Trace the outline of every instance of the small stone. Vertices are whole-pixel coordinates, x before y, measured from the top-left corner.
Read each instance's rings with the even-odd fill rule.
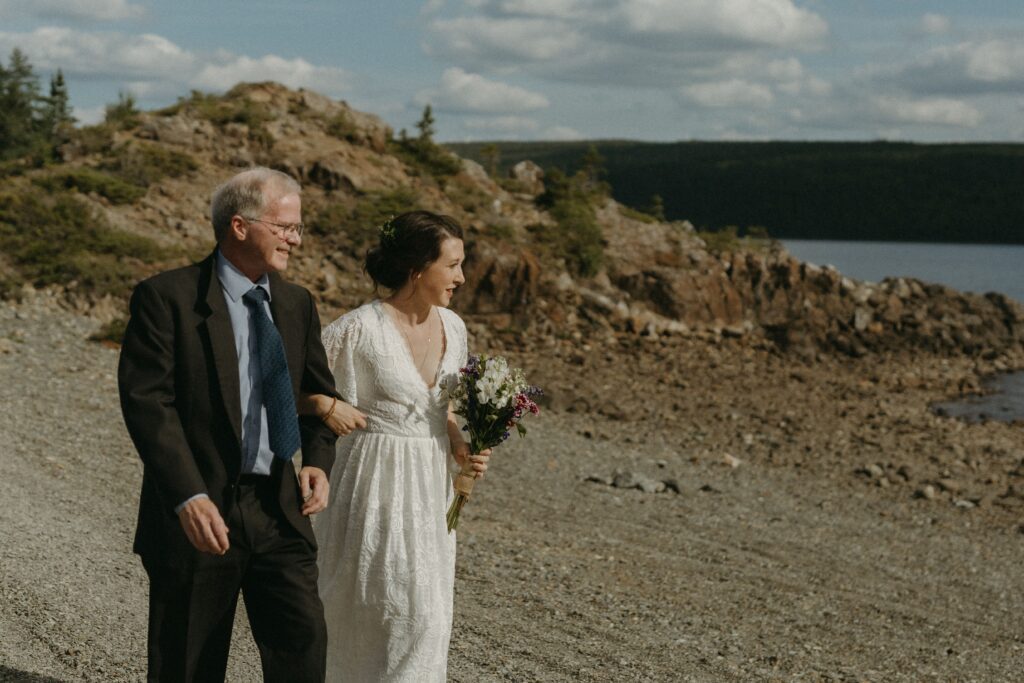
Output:
[[[961,485],[956,480],[949,478],[939,478],[936,483],[944,491],[955,493],[961,490]]]
[[[643,475],[638,475],[636,478],[636,487],[645,493],[659,493],[665,490],[665,484],[661,481],[655,480]]]
[[[916,492],[915,496],[929,500],[933,500],[937,497],[937,493],[933,485],[928,484],[923,487]]]
[[[739,467],[743,463],[740,459],[728,453],[724,454],[722,459],[723,463],[734,469]]]
[[[597,475],[592,475],[587,476],[583,481],[596,483],[601,484],[607,486],[613,486],[613,480],[609,477]]]
[[[965,499],[958,499],[954,501],[954,505],[959,508],[964,509],[972,509],[976,507],[975,503],[969,500]]]
[[[884,471],[882,467],[877,464],[873,463],[863,468],[864,473],[868,474],[870,476],[877,479],[883,477]]]
[[[681,488],[677,479],[675,478],[669,478],[662,480],[666,490],[671,491],[677,494],[681,494]]]
[[[667,465],[667,461],[662,459],[658,459],[655,463],[658,468],[664,469]]]
[[[616,470],[613,474],[612,486],[619,488],[626,489],[637,488],[639,483],[636,475],[632,471]]]

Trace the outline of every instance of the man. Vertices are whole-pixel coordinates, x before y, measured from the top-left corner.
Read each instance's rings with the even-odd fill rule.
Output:
[[[335,436],[318,418],[296,416],[295,396],[300,392],[337,396],[321,342],[319,318],[310,292],[279,277],[302,236],[300,188],[291,177],[264,167],[240,173],[215,191],[210,209],[218,249],[201,263],[153,276],[135,287],[119,367],[119,387],[124,420],[145,466],[135,546],[150,579],[149,672],[150,681],[223,681],[238,593],[242,592],[267,681],[323,681],[326,637],[323,610],[317,591],[316,544],[308,516],[326,508]],[[302,467],[297,476],[291,458],[301,445]]]

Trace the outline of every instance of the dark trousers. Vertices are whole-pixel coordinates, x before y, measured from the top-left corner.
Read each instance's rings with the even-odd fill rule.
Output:
[[[243,478],[225,521],[229,529],[230,550],[222,557],[196,551],[183,568],[146,567],[150,577],[149,643],[148,647],[149,681],[174,682],[224,681],[233,623],[240,589],[244,597],[252,633],[260,653],[265,682],[323,682],[325,677],[326,627],[317,588],[316,552],[281,515],[275,487],[268,477]]]

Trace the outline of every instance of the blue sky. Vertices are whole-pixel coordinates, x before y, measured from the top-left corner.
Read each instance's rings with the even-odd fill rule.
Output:
[[[145,109],[167,105],[194,89],[221,93],[237,81],[273,80],[318,91],[380,116],[396,129],[412,127],[425,103],[433,105],[441,140],[619,138],[650,140],[778,139],[960,141],[1024,141],[1024,5],[1018,0],[833,0],[484,0],[228,2],[185,0],[0,0],[0,55],[20,46],[44,78],[60,67],[68,80],[77,117],[95,123],[121,90],[131,92]]]

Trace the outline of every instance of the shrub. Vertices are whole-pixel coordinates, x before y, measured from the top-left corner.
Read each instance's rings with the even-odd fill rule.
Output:
[[[119,92],[118,103],[115,103],[106,105],[104,123],[114,128],[122,130],[126,130],[138,125],[140,113],[136,106],[136,102],[134,96],[129,93]]]
[[[348,114],[344,112],[340,112],[325,123],[325,131],[330,135],[344,141],[355,142],[358,140],[358,129]]]
[[[400,188],[393,191],[370,193],[361,197],[353,204],[337,202],[328,204],[319,210],[309,222],[309,232],[322,238],[327,249],[338,249],[360,259],[366,250],[376,242],[378,229],[387,219],[418,207],[418,197],[416,193],[406,188]]]
[[[127,204],[135,201],[145,194],[145,189],[108,173],[87,167],[75,167],[62,169],[33,178],[32,182],[40,187],[53,191],[73,189],[83,193],[97,193],[115,204]]]
[[[389,142],[389,151],[413,169],[414,173],[441,179],[454,175],[461,170],[461,162],[458,157],[431,141],[416,139],[401,140]]]
[[[728,226],[724,228],[716,231],[698,231],[698,236],[704,241],[708,251],[714,254],[732,253],[742,248],[742,244],[738,234],[738,230],[736,226]]]
[[[102,168],[111,171],[124,180],[145,188],[165,177],[179,177],[198,169],[198,163],[190,155],[156,145],[140,144],[120,146],[102,163]]]
[[[114,127],[106,123],[89,126],[85,126],[75,129],[71,134],[71,141],[86,155],[106,152],[114,145]]]
[[[568,266],[576,275],[593,276],[603,264],[603,234],[597,221],[594,202],[603,197],[601,188],[595,188],[588,177],[580,172],[569,178],[556,168],[546,172],[545,192],[537,198],[537,205],[547,209],[558,225],[555,231],[539,231],[539,235],[551,245],[555,254],[565,259]]]
[[[101,326],[96,332],[89,336],[90,341],[113,343],[119,345],[123,342],[124,335],[128,321],[122,317],[118,317]]]
[[[57,191],[48,195],[30,190],[0,194],[0,237],[3,241],[8,259],[23,281],[30,281],[36,286],[59,284],[98,294],[126,295],[130,287],[147,268],[147,264],[170,256],[169,252],[147,238],[112,229],[89,205],[65,191]]]

